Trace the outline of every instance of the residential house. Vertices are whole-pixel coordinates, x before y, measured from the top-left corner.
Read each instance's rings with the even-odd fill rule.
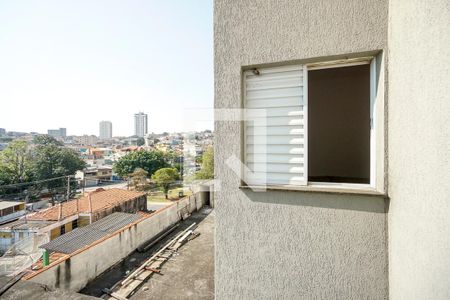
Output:
[[[93,135],[84,135],[82,136],[73,136],[72,139],[73,144],[77,145],[86,146],[93,146],[97,144],[98,140],[97,136]]]
[[[48,235],[48,239],[52,240],[78,227],[83,227],[102,218],[115,212],[122,212],[135,213],[139,211],[146,211],[147,205],[146,193],[117,189],[97,189],[96,191],[85,194],[83,197],[58,204],[58,205],[29,214],[21,219],[14,222],[5,224],[0,226],[0,245],[4,252],[13,244],[36,233]]]
[[[215,80],[215,171],[220,190],[215,193],[216,227],[215,298],[223,299],[448,299],[450,295],[450,159],[450,72],[450,8],[448,0],[426,1],[409,0],[337,1],[234,1],[216,0],[214,8]]]
[[[0,201],[0,224],[1,224],[15,220],[19,218],[25,214],[26,213],[25,204],[24,202],[8,201]]]
[[[39,241],[46,242],[50,240],[50,236],[51,235],[47,234],[53,230],[57,230],[61,227],[57,222],[53,221],[43,221],[39,220],[35,221],[23,219],[22,219],[0,225],[0,254],[3,254],[14,245],[18,243],[27,239],[34,239],[37,235],[44,237],[36,240]]]
[[[81,180],[83,185],[86,186],[95,186],[103,182],[109,182],[112,180],[113,172],[112,167],[108,166],[91,166],[93,167],[88,167],[83,170],[79,171],[77,171],[75,177],[79,180]]]

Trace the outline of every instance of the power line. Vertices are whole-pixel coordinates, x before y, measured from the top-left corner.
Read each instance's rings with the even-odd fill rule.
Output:
[[[34,193],[28,190],[22,190],[21,192],[4,194],[0,194],[0,197],[3,197],[4,199],[18,197],[24,197],[27,195],[39,195],[56,194],[54,193],[61,194],[66,194],[67,184],[65,185],[61,185],[56,187],[52,187],[48,192],[37,191]]]
[[[67,176],[62,176],[49,179],[42,180],[29,182],[13,184],[6,185],[2,185],[1,184],[0,189],[4,188],[15,187],[30,185],[41,183],[55,180],[64,178],[73,177],[73,175],[65,175]]]

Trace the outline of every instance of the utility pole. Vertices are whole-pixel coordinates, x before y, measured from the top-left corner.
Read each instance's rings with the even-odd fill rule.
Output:
[[[86,177],[85,179],[83,175],[83,178],[81,182],[82,182],[82,195],[84,195],[86,182]]]
[[[61,201],[59,201],[58,206],[58,220],[59,222],[62,218],[63,213],[62,209],[62,205]]]
[[[70,180],[71,176],[70,174],[67,178],[67,200],[69,200],[70,196]]]
[[[92,224],[92,203],[91,194],[89,191],[88,195],[89,213],[89,223]]]

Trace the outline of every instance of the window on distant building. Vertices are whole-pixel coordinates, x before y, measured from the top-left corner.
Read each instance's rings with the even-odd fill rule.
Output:
[[[62,225],[60,228],[60,235],[66,234],[65,233],[65,225]]]
[[[249,185],[259,185],[263,184],[287,186],[323,184],[373,184],[374,152],[373,99],[375,59],[367,58],[344,63],[340,62],[320,63],[248,70],[244,72],[244,104],[247,111],[247,120],[244,128],[245,144],[245,163],[248,168],[244,175],[244,181]],[[264,111],[262,119],[258,111]]]

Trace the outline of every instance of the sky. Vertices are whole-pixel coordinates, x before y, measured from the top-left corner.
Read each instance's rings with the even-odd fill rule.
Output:
[[[202,122],[189,121],[190,111],[199,108],[213,108],[213,33],[212,0],[147,0],[143,1],[85,0],[49,0],[30,1],[0,0],[0,127],[10,131],[37,132],[46,133],[48,129],[67,128],[67,135],[98,134],[100,121],[107,120],[113,122],[113,136],[129,136],[134,134],[134,114],[141,110],[149,115],[149,133],[212,129],[212,113],[206,113]]]

